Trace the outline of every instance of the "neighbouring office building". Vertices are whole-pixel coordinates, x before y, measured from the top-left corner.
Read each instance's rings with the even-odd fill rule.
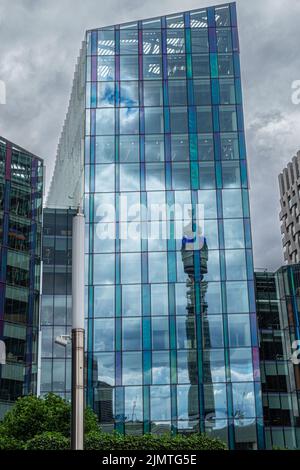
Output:
[[[41,251],[42,200],[43,194],[43,164],[41,159],[5,139],[0,136],[0,269],[0,340],[4,342],[6,347],[6,363],[0,366],[0,419],[20,395],[37,392],[37,367],[38,345]]]
[[[300,264],[281,267],[277,272],[255,272],[258,323],[259,325],[261,369],[264,417],[266,441],[266,448],[271,449],[275,447],[286,448],[300,448],[300,418],[299,414],[300,400],[300,366],[292,362],[292,356],[295,351],[292,347],[295,340],[299,340],[300,275]]]
[[[280,199],[281,209],[280,215],[282,240],[284,251],[284,258],[287,263],[291,264],[300,262],[300,190],[300,150],[279,176]]]
[[[76,68],[69,108],[58,147],[56,163],[47,203],[57,209],[82,206],[86,222],[86,307],[87,403],[96,409],[103,429],[131,433],[161,433],[170,430],[174,433],[207,432],[224,440],[234,449],[264,448],[263,415],[249,205],[236,6],[231,4],[101,28],[87,32]],[[63,223],[68,227],[62,236],[55,221],[62,211],[45,211],[50,228],[45,225],[43,309],[41,320],[44,338],[41,391],[52,390],[68,394],[68,385],[62,383],[68,359],[52,345],[54,336],[68,330],[68,310],[69,302],[67,254],[61,255],[59,246],[69,247],[70,224],[66,213]],[[57,373],[55,361],[60,361]]]

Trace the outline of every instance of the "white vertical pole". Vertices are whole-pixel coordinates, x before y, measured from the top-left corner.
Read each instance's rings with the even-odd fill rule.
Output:
[[[79,212],[73,219],[72,244],[72,419],[71,442],[73,450],[83,450],[84,444],[84,240],[85,224],[84,215]]]

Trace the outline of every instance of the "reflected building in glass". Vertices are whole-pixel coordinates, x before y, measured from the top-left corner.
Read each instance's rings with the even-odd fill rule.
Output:
[[[260,351],[263,401],[266,442],[266,448],[271,449],[275,447],[294,449],[300,449],[300,416],[299,411],[300,375],[300,363],[293,363],[293,353],[296,353],[294,358],[299,359],[299,352],[292,342],[299,341],[300,277],[300,264],[295,264],[288,266],[284,266],[275,272],[256,272],[255,276],[258,320],[260,337]]]
[[[6,364],[0,365],[0,420],[18,397],[37,392],[37,371],[40,282],[41,258],[41,231],[43,187],[43,163],[41,159],[0,136],[0,340],[4,342],[6,347]]]
[[[87,32],[76,70],[69,109],[58,150],[56,165],[47,204],[57,207],[82,204],[86,220],[86,296],[87,402],[97,410],[103,429],[129,433],[170,432],[176,433],[207,432],[226,441],[232,449],[255,449],[264,447],[261,392],[252,255],[252,250],[236,7],[231,4],[91,30]],[[189,225],[202,228],[199,232],[185,233]],[[202,246],[192,247],[194,237]]]

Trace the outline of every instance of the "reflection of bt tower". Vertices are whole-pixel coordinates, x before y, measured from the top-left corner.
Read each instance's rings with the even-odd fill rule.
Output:
[[[195,222],[192,220],[183,228],[183,234],[181,252],[184,271],[187,275],[186,282],[187,294],[187,305],[186,332],[189,345],[188,360],[188,369],[190,384],[188,410],[190,423],[196,425],[199,418],[199,412],[198,399],[203,400],[203,393],[199,393],[199,388],[201,391],[201,384],[198,379],[198,370],[197,363],[192,356],[192,349],[196,349],[201,345],[201,341],[197,341],[197,330],[202,332],[202,338],[206,338],[206,346],[209,347],[207,343],[209,340],[208,322],[204,322],[203,319],[207,313],[207,305],[206,301],[207,283],[204,279],[204,275],[208,272],[207,266],[208,262],[208,248],[206,238],[201,234],[201,230],[197,227]],[[210,371],[206,371],[205,376],[209,377]],[[199,321],[201,328],[196,328]],[[214,409],[213,402],[210,409]],[[203,327],[207,330],[202,331]],[[199,301],[194,301],[199,298]]]

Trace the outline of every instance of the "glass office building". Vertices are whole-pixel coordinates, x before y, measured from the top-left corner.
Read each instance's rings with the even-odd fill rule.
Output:
[[[86,221],[86,302],[87,402],[97,411],[103,429],[131,433],[174,433],[207,432],[228,442],[230,448],[251,449],[264,447],[261,390],[247,174],[236,7],[232,4],[224,5],[88,31],[77,66],[69,110],[60,142],[48,203],[63,207],[71,196],[74,206],[83,202]],[[67,175],[70,164],[76,178]]]
[[[271,449],[275,447],[294,449],[298,449],[300,445],[300,421],[299,417],[300,391],[300,366],[292,362],[292,356],[296,349],[292,348],[294,340],[299,340],[300,271],[300,264],[282,267],[276,272],[255,272],[257,307],[257,312],[259,328],[263,403],[266,440],[266,448]]]
[[[64,209],[53,209],[45,208],[43,216],[43,271],[41,321],[41,378],[40,391],[41,395],[51,392],[55,393],[67,399],[71,397],[71,344],[65,348],[55,343],[56,336],[71,334],[71,319],[72,297],[71,287],[72,281],[72,219],[75,211]]]
[[[0,338],[6,345],[6,365],[0,365],[0,419],[18,397],[30,393],[36,393],[37,385],[38,328],[39,316],[40,277],[41,257],[41,232],[43,181],[43,167],[42,160],[0,136],[0,312]]]

